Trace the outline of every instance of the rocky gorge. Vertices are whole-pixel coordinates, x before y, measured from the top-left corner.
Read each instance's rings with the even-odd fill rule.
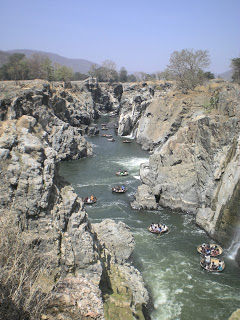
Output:
[[[59,176],[59,160],[78,159],[92,154],[91,145],[83,138],[83,133],[96,134],[97,128],[91,125],[92,120],[99,116],[101,109],[112,109],[110,99],[102,94],[98,86],[89,82],[68,87],[58,84],[50,88],[50,84],[40,81],[29,83],[23,83],[17,86],[13,83],[3,83],[2,92],[6,95],[1,97],[0,155],[1,159],[0,169],[1,191],[0,201],[1,217],[7,213],[12,216],[19,227],[21,234],[41,255],[50,257],[49,275],[41,281],[42,290],[47,293],[51,292],[51,301],[45,308],[41,319],[110,319],[113,311],[117,313],[120,319],[144,319],[149,298],[141,276],[131,263],[131,256],[134,246],[134,240],[128,227],[123,223],[110,220],[104,221],[96,227],[90,223],[82,200],[78,197],[69,183]],[[1,306],[8,302],[3,299]]]
[[[213,238],[226,247],[230,244],[239,233],[239,190],[240,168],[239,164],[240,140],[239,136],[240,118],[240,90],[239,86],[218,80],[213,81],[186,94],[177,91],[174,83],[169,82],[114,85],[104,84],[100,85],[91,80],[85,82],[60,83],[50,84],[42,81],[15,83],[2,83],[0,102],[1,125],[0,130],[1,185],[0,208],[2,217],[6,211],[13,215],[24,236],[36,245],[39,251],[51,257],[50,285],[45,290],[51,291],[53,298],[42,316],[45,319],[96,319],[148,319],[147,310],[149,297],[140,273],[135,269],[131,262],[134,240],[128,226],[121,222],[117,223],[109,219],[97,224],[90,223],[82,201],[76,194],[70,184],[59,176],[59,161],[81,158],[92,155],[92,146],[84,139],[83,134],[94,135],[98,133],[98,128],[92,123],[103,113],[119,114],[118,135],[133,135],[142,147],[150,152],[149,162],[142,164],[140,169],[141,183],[131,205],[133,209],[152,209],[156,210],[162,206],[192,214],[196,217],[196,223]]]

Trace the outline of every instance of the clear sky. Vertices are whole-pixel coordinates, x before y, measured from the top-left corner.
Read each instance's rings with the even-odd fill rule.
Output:
[[[0,0],[1,23],[0,30],[0,50],[23,49],[30,49],[56,53],[69,58],[82,58],[100,64],[105,60],[113,60],[119,69],[123,66],[129,71],[142,71],[147,72],[162,71],[168,64],[171,53],[176,50],[189,49],[196,49],[208,50],[212,61],[209,70],[215,73],[220,73],[229,70],[230,59],[240,57],[240,0],[123,0],[119,1],[109,0]]]

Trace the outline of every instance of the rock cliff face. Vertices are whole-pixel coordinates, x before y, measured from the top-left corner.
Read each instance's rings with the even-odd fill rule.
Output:
[[[143,185],[139,187],[136,196],[136,201],[132,202],[132,207],[139,209],[143,208],[156,209],[159,205],[190,212],[196,215],[196,223],[206,230],[210,235],[221,243],[227,246],[239,229],[240,216],[239,212],[240,156],[240,87],[234,84],[213,82],[206,86],[197,88],[195,92],[184,95],[171,89],[156,98],[146,107],[142,106],[137,110],[135,104],[132,108],[133,119],[138,119],[134,128],[134,134],[138,142],[142,144],[144,148],[151,151],[149,162],[141,165],[140,174]],[[125,122],[126,114],[130,114],[130,103],[127,108],[123,109],[120,115],[120,124]]]
[[[52,89],[45,85],[41,90],[37,82],[37,88],[26,89],[20,88],[17,97],[5,98],[0,101],[1,110],[0,141],[0,215],[7,211],[13,215],[23,234],[26,238],[31,239],[33,245],[45,255],[51,256],[51,281],[55,281],[54,286],[47,289],[51,291],[53,298],[42,319],[80,319],[105,319],[103,295],[107,301],[104,289],[108,291],[109,283],[114,283],[115,276],[121,279],[122,289],[121,293],[125,300],[125,305],[120,306],[119,311],[123,310],[133,319],[138,317],[144,319],[142,307],[148,304],[148,296],[141,277],[131,264],[131,255],[134,245],[133,239],[128,227],[121,223],[117,225],[112,221],[107,221],[97,228],[98,233],[90,223],[84,208],[82,200],[78,198],[70,184],[63,180],[58,173],[60,159],[74,159],[91,154],[91,147],[82,136],[81,132],[88,132],[91,119],[98,115],[99,109],[93,99],[94,94],[83,85],[82,90],[80,86],[69,88],[60,87]],[[119,237],[124,236],[125,246],[119,247],[119,239],[109,232],[107,238],[103,235],[105,230],[116,229]],[[133,284],[128,278],[129,274],[133,275]],[[86,107],[87,101],[92,106]],[[110,300],[112,295],[108,292],[108,296]],[[90,90],[98,90],[95,86]],[[85,106],[81,105],[81,97]]]

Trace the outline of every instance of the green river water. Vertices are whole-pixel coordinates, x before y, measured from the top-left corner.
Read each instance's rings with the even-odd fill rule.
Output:
[[[234,311],[240,307],[240,269],[235,262],[225,250],[223,256],[226,266],[225,270],[221,273],[209,273],[200,268],[200,256],[196,250],[198,244],[210,242],[206,233],[195,225],[193,216],[186,214],[172,211],[163,208],[158,211],[138,211],[132,210],[129,204],[140,182],[139,171],[139,165],[148,160],[149,154],[143,150],[133,139],[130,144],[121,143],[125,138],[116,136],[113,128],[100,133],[114,134],[115,142],[108,142],[106,138],[99,136],[87,138],[93,145],[94,156],[75,161],[61,163],[60,173],[71,183],[79,197],[85,197],[94,194],[97,199],[97,203],[90,206],[85,206],[87,212],[92,223],[99,222],[106,218],[110,218],[116,221],[122,221],[129,225],[134,236],[136,244],[133,256],[133,264],[141,273],[152,298],[151,319],[156,320],[227,320]],[[153,222],[165,223],[169,228],[169,232],[161,236],[154,235],[147,231],[147,226]],[[128,191],[124,194],[112,194],[111,187],[122,183],[126,185]],[[129,176],[119,177],[114,174],[121,168],[129,170]],[[98,124],[109,121],[108,115],[98,120]]]

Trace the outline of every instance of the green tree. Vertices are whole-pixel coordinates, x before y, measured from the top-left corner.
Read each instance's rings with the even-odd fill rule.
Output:
[[[119,72],[119,81],[122,82],[127,82],[128,73],[126,69],[123,67],[122,67]]]
[[[78,81],[84,80],[88,78],[88,75],[80,73],[81,72],[75,72],[73,76],[73,80]]]
[[[42,63],[42,67],[43,79],[50,81],[50,82],[54,80],[54,67],[53,69],[52,61],[47,57],[46,56]]]
[[[233,74],[232,77],[233,81],[239,84],[240,84],[240,58],[235,58],[231,60],[231,66],[233,70]]]
[[[188,90],[193,90],[197,85],[202,83],[204,79],[204,74],[203,69],[207,67],[210,63],[209,55],[207,50],[198,50],[194,51],[192,50],[184,49],[180,51],[174,51],[170,58],[170,62],[168,66],[166,71],[170,74],[170,77],[178,82],[178,86],[185,92]]]
[[[1,71],[1,76],[3,80],[21,80],[28,79],[29,73],[29,68],[24,54],[18,53],[16,53],[11,55],[8,59],[8,63],[2,66]]]
[[[210,80],[215,78],[214,74],[212,72],[208,71],[209,72],[204,72],[204,76],[205,78]]]
[[[127,81],[130,82],[137,82],[137,80],[134,74],[131,74],[127,76]]]
[[[56,64],[55,67],[56,67],[55,72],[55,77],[57,81],[63,81],[65,82],[71,80],[73,77],[73,73],[72,69],[66,66],[61,66],[63,65]]]

